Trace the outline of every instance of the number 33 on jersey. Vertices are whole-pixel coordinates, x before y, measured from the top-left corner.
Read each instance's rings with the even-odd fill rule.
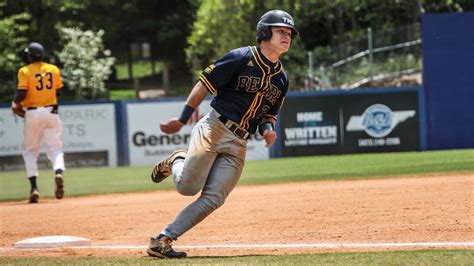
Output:
[[[53,105],[57,104],[56,90],[62,89],[63,85],[60,75],[60,70],[54,65],[43,62],[35,62],[21,68],[18,73],[18,90],[27,90],[26,97],[21,104],[25,107],[37,107]]]

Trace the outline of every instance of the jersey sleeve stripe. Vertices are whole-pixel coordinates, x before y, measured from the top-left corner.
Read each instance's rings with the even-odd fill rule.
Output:
[[[201,75],[199,79],[203,82],[203,83],[207,89],[211,94],[215,94],[216,92],[216,90],[207,79],[204,75]]]

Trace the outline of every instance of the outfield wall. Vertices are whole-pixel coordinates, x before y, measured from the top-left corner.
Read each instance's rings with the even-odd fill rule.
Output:
[[[276,129],[278,133],[277,143],[270,149],[264,147],[265,143],[259,134],[253,135],[248,144],[247,160],[256,160],[277,157],[380,152],[415,151],[428,150],[424,91],[423,87],[409,87],[405,88],[379,88],[344,91],[338,90],[313,93],[289,93],[280,114]],[[159,123],[180,113],[186,99],[182,97],[159,100],[135,101],[110,101],[61,104],[59,111],[64,127],[63,141],[67,167],[85,167],[131,165],[152,165],[166,157],[170,152],[188,146],[192,128],[200,118],[210,110],[210,96],[205,100],[189,122],[179,133],[170,135],[164,134],[159,130]],[[23,162],[21,157],[23,137],[23,120],[15,116],[7,106],[0,106],[0,170],[10,170],[23,169]],[[42,147],[43,154],[40,158],[40,168],[49,167]]]
[[[290,93],[287,97],[277,125],[278,141],[271,149],[265,148],[265,142],[259,134],[253,135],[248,144],[247,160],[260,160],[272,157],[373,152],[409,151],[421,149],[424,135],[421,125],[422,97],[419,97],[420,88],[354,90],[349,92],[339,91],[306,94]],[[173,98],[161,100],[133,101],[110,101],[75,103],[62,103],[59,109],[64,129],[63,136],[66,167],[93,167],[127,165],[152,165],[165,158],[174,150],[188,147],[191,131],[197,121],[211,109],[209,97],[203,102],[187,125],[179,133],[168,135],[159,131],[159,123],[180,113],[185,103],[186,98]],[[15,116],[5,104],[0,110],[0,170],[15,170],[24,168],[21,155],[22,149],[24,120]],[[40,168],[49,168],[49,163],[45,155],[45,148],[41,146]]]
[[[381,88],[346,91],[338,90],[314,93],[288,93],[276,130],[280,133],[276,144],[270,149],[265,148],[263,139],[257,134],[250,139],[247,160],[266,159],[272,157],[334,154],[474,148],[474,111],[472,104],[474,97],[474,34],[470,34],[474,28],[474,12],[427,15],[422,15],[422,25],[424,72],[423,71],[424,87],[402,88]],[[209,98],[204,102],[189,124],[180,133],[167,136],[159,131],[159,122],[179,114],[186,98],[172,98],[163,100],[143,101],[117,101],[74,103],[61,103],[60,113],[64,126],[63,140],[67,167],[134,165],[150,165],[162,159],[172,150],[187,147],[191,130],[196,121],[209,110]],[[0,106],[0,171],[23,169],[22,157],[23,121],[13,115],[7,104]],[[43,147],[39,161],[40,167],[48,167]]]
[[[66,167],[81,167],[118,166],[118,152],[117,137],[118,127],[116,113],[118,109],[115,102],[98,102],[69,105],[61,105],[59,113],[63,126],[63,136],[64,150],[66,154]],[[9,107],[4,108],[0,108],[0,170],[9,170],[24,169],[24,165],[22,156],[24,132],[24,119],[19,118],[13,114]],[[41,154],[38,161],[39,168],[46,168],[50,165],[48,160],[45,155],[45,146],[41,145]]]
[[[108,101],[76,103],[65,102],[60,104],[59,113],[64,127],[63,138],[66,167],[94,167],[126,165],[152,165],[165,158],[173,151],[177,149],[184,149],[188,147],[191,131],[198,120],[210,110],[210,98],[205,100],[197,110],[187,125],[177,134],[168,135],[161,132],[159,128],[159,123],[180,113],[185,103],[186,98],[171,98],[164,100],[138,101]],[[24,132],[24,120],[14,115],[8,106],[2,105],[0,109],[0,171],[24,169],[22,156]],[[270,155],[265,143],[260,135],[253,135],[249,141],[246,160],[269,159]],[[38,162],[39,168],[48,168],[50,164],[45,155],[45,148],[42,144]]]
[[[186,98],[173,98],[160,101],[132,101],[124,102],[123,105],[125,115],[119,124],[127,124],[127,132],[123,132],[119,137],[124,145],[123,151],[121,159],[123,164],[128,165],[152,165],[165,158],[172,152],[178,149],[188,149],[192,129],[200,119],[211,110],[210,103],[211,98],[206,99],[194,113],[189,122],[178,133],[169,135],[162,133],[159,128],[159,123],[166,120],[171,117],[179,115],[185,103]],[[268,149],[264,147],[265,143],[260,135],[253,135],[248,143],[248,150],[246,158],[248,160],[266,159],[270,158]]]
[[[422,15],[423,70],[424,92],[426,96],[427,130],[428,149],[432,150],[470,148],[474,148],[474,110],[473,106],[474,96],[474,12],[464,13]]]
[[[357,90],[347,91],[333,91],[317,93],[296,93],[289,94],[280,113],[278,131],[278,147],[274,149],[273,156],[299,156],[333,154],[365,153],[378,152],[413,151],[421,150],[424,139],[424,132],[421,128],[420,117],[425,117],[419,106],[423,106],[423,98],[419,96],[421,88],[417,87],[410,88]]]

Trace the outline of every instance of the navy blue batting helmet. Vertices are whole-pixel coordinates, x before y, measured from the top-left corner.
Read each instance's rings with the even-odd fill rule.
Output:
[[[43,46],[39,43],[35,42],[33,42],[29,44],[25,51],[26,52],[30,55],[36,57],[42,57],[44,54],[44,50]]]
[[[268,40],[272,37],[271,26],[282,27],[289,27],[292,31],[292,37],[298,35],[299,33],[294,24],[294,21],[291,15],[284,11],[280,10],[272,10],[265,13],[260,19],[257,25],[256,31],[257,35],[257,39],[264,41]]]

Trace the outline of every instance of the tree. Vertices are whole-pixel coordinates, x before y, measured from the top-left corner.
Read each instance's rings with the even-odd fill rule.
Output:
[[[210,0],[203,0],[198,10],[191,34],[188,38],[188,48],[186,49],[187,59],[192,66],[194,74],[197,74],[209,63],[233,49],[243,46],[256,44],[256,26],[261,16],[267,11],[273,9],[281,9],[293,13],[295,6],[295,1],[273,0],[248,0],[232,1]],[[303,49],[302,41],[298,38],[292,46],[289,53],[284,56],[285,70],[295,71],[288,74],[295,78],[291,81],[298,85],[302,79],[300,76],[306,75],[307,71],[300,72],[306,60],[306,53]]]
[[[196,19],[192,27],[192,31],[187,40],[188,44],[186,51],[187,61],[192,67],[194,72],[201,70],[212,61],[223,55],[231,49],[247,45],[253,45],[256,39],[256,25],[262,14],[266,11],[275,7],[288,10],[289,4],[280,3],[287,1],[267,0],[269,1],[257,0],[245,0],[233,1],[211,0],[203,0],[197,11]]]
[[[102,39],[104,32],[102,29],[96,32],[89,30],[83,31],[77,28],[69,28],[65,27],[60,29],[61,35],[65,45],[58,55],[62,63],[62,75],[65,83],[70,91],[74,91],[76,96],[76,100],[105,98],[107,94],[105,83],[111,73],[111,67],[116,59],[110,56],[110,51],[105,49],[103,43]]]
[[[26,34],[28,27],[26,23],[29,18],[29,14],[23,13],[4,18],[0,20],[0,81],[0,101],[3,102],[12,101],[16,86],[16,72],[23,62],[21,57],[23,49],[27,48],[28,41]]]
[[[133,60],[131,52],[131,44],[149,43],[151,48],[151,55],[150,59],[152,63],[158,60],[168,64],[176,70],[186,68],[184,49],[186,45],[186,38],[190,30],[190,26],[194,20],[194,16],[197,5],[194,0],[180,0],[182,1],[168,0],[153,1],[145,0],[115,0],[97,1],[87,0],[85,9],[78,11],[82,19],[83,27],[94,30],[105,29],[104,42],[113,52],[115,56],[121,61],[128,61],[130,69]]]

